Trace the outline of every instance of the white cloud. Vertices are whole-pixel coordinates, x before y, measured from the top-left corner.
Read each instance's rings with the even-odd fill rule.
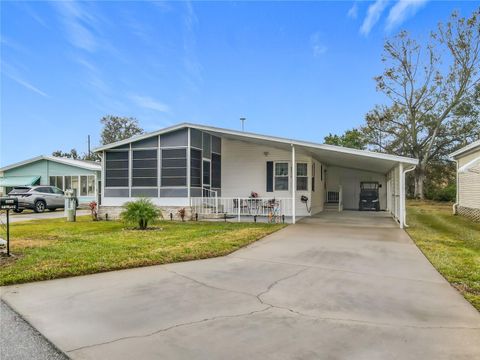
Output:
[[[92,52],[96,50],[99,45],[94,32],[95,27],[98,22],[96,18],[84,8],[85,4],[80,4],[74,1],[59,1],[53,3],[60,15],[66,30],[67,37],[71,44],[79,48]]]
[[[15,76],[8,74],[4,74],[7,76],[11,79],[27,89],[32,91],[40,95],[45,97],[49,97],[46,93],[42,91],[30,83],[16,76]]]
[[[318,57],[326,53],[328,48],[322,43],[321,38],[321,34],[318,32],[315,33],[310,36],[310,41],[313,54],[314,57]]]
[[[405,21],[409,17],[415,15],[416,12],[428,2],[428,0],[399,0],[390,10],[389,14],[387,18],[386,29],[391,30]]]
[[[379,20],[388,2],[387,0],[377,0],[369,6],[366,17],[359,31],[364,35],[368,35],[373,27]]]
[[[347,14],[348,17],[354,19],[356,19],[358,16],[358,4],[356,0],[349,10]]]
[[[160,112],[166,113],[170,111],[170,110],[169,106],[148,96],[132,95],[131,94],[130,98],[136,105],[141,107],[144,108],[154,110]]]

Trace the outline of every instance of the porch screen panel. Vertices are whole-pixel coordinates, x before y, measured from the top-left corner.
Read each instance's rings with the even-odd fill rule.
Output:
[[[202,157],[202,150],[192,149],[190,150],[191,156],[190,164],[191,168],[191,176],[190,174],[191,180],[191,187],[201,187],[202,185],[201,173]]]
[[[182,148],[178,149],[163,149],[162,154],[161,181],[161,187],[170,187],[187,186],[187,164],[186,149]]]
[[[214,153],[212,153],[211,165],[212,169],[211,178],[211,187],[214,188],[221,188],[221,155]]]
[[[122,151],[120,152],[106,152],[105,177],[106,187],[129,187],[129,155],[128,151]]]
[[[152,149],[148,150],[133,150],[132,153],[133,162],[132,165],[132,187],[157,187],[158,161],[158,156],[157,149]]]

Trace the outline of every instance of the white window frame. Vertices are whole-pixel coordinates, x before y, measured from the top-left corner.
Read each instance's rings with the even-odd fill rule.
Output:
[[[274,191],[289,191],[290,185],[290,162],[286,161],[274,161],[274,169],[273,173],[274,181]],[[277,164],[286,164],[287,166],[287,174],[285,175],[277,175]],[[285,189],[277,189],[277,178],[286,178],[287,180],[287,188]]]
[[[297,162],[296,165],[296,190],[299,191],[308,191],[308,178],[309,180],[308,173],[309,173],[308,170],[309,165],[308,162]],[[306,180],[306,188],[304,189],[299,189],[299,183],[298,179],[300,178],[305,178]],[[306,174],[304,175],[298,175],[299,164],[300,165],[305,165],[306,170]]]

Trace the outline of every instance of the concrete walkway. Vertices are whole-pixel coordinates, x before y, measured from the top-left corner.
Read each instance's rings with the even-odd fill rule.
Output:
[[[405,233],[390,219],[381,213],[329,213],[306,219],[228,256],[220,258],[114,272],[7,287],[2,289],[2,298],[59,348],[75,359],[363,359],[480,359],[480,314],[438,274]]]
[[[53,212],[47,210],[43,213],[36,213],[30,210],[25,210],[21,213],[17,214],[10,211],[10,221],[11,223],[27,221],[34,220],[39,220],[61,218],[65,217],[64,209],[58,209]],[[81,210],[77,210],[77,216],[82,216],[90,214],[90,210],[83,210],[79,209]],[[0,216],[0,222],[6,223],[6,216],[3,210]]]

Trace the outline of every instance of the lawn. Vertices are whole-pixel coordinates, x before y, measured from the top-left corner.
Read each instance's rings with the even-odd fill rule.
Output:
[[[411,201],[408,205],[408,214],[407,223],[411,226],[406,230],[420,249],[439,272],[470,302],[480,311],[480,223],[474,223],[463,217],[452,215],[452,204],[446,204],[429,202]]]
[[[280,224],[205,222],[179,222],[161,221],[154,225],[153,229],[142,231],[125,228],[124,224],[118,221],[107,221],[93,222],[88,216],[77,218],[77,223],[69,223],[62,219],[56,219],[15,223],[11,224],[11,251],[16,257],[0,260],[0,285],[4,285],[96,273],[105,271],[207,258],[225,255],[253,242],[285,226]]]

